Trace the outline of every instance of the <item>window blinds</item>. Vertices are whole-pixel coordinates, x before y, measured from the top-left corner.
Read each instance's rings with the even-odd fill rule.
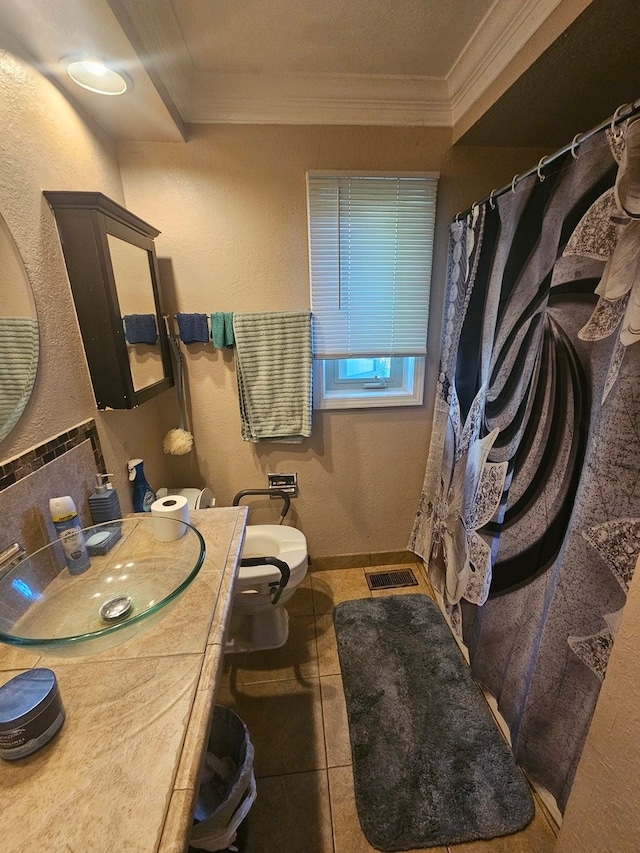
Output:
[[[429,295],[438,174],[353,176],[310,172],[308,176],[308,202],[311,302],[314,324],[314,357],[323,358],[423,356],[426,352]]]

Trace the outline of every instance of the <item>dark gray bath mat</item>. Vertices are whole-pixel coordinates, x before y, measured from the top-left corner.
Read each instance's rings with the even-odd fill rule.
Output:
[[[402,595],[343,602],[334,609],[334,620],[349,721],[357,811],[364,834],[371,845],[386,852],[453,844],[508,835],[525,827],[535,815],[530,789],[502,736],[435,602],[423,595]]]

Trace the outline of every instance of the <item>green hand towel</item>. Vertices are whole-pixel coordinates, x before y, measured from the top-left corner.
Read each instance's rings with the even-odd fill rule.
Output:
[[[224,340],[226,348],[232,348],[234,345],[233,316],[233,312],[224,312]]]
[[[217,312],[211,314],[211,337],[215,348],[220,349],[224,347],[230,348],[234,345],[233,322],[233,316],[232,312]]]

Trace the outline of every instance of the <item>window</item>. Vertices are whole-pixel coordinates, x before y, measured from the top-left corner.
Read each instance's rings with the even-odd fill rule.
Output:
[[[316,408],[344,408],[422,404],[427,336],[429,292],[438,175],[432,173],[356,174],[309,172],[307,180],[311,293],[311,307],[314,319],[315,403]]]

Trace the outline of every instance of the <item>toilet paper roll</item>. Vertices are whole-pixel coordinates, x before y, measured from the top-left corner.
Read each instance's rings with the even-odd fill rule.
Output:
[[[186,497],[179,495],[168,495],[155,501],[151,507],[151,514],[153,519],[154,533],[157,540],[166,542],[178,539],[186,532],[187,528],[181,522],[190,523],[190,518],[188,504]]]

